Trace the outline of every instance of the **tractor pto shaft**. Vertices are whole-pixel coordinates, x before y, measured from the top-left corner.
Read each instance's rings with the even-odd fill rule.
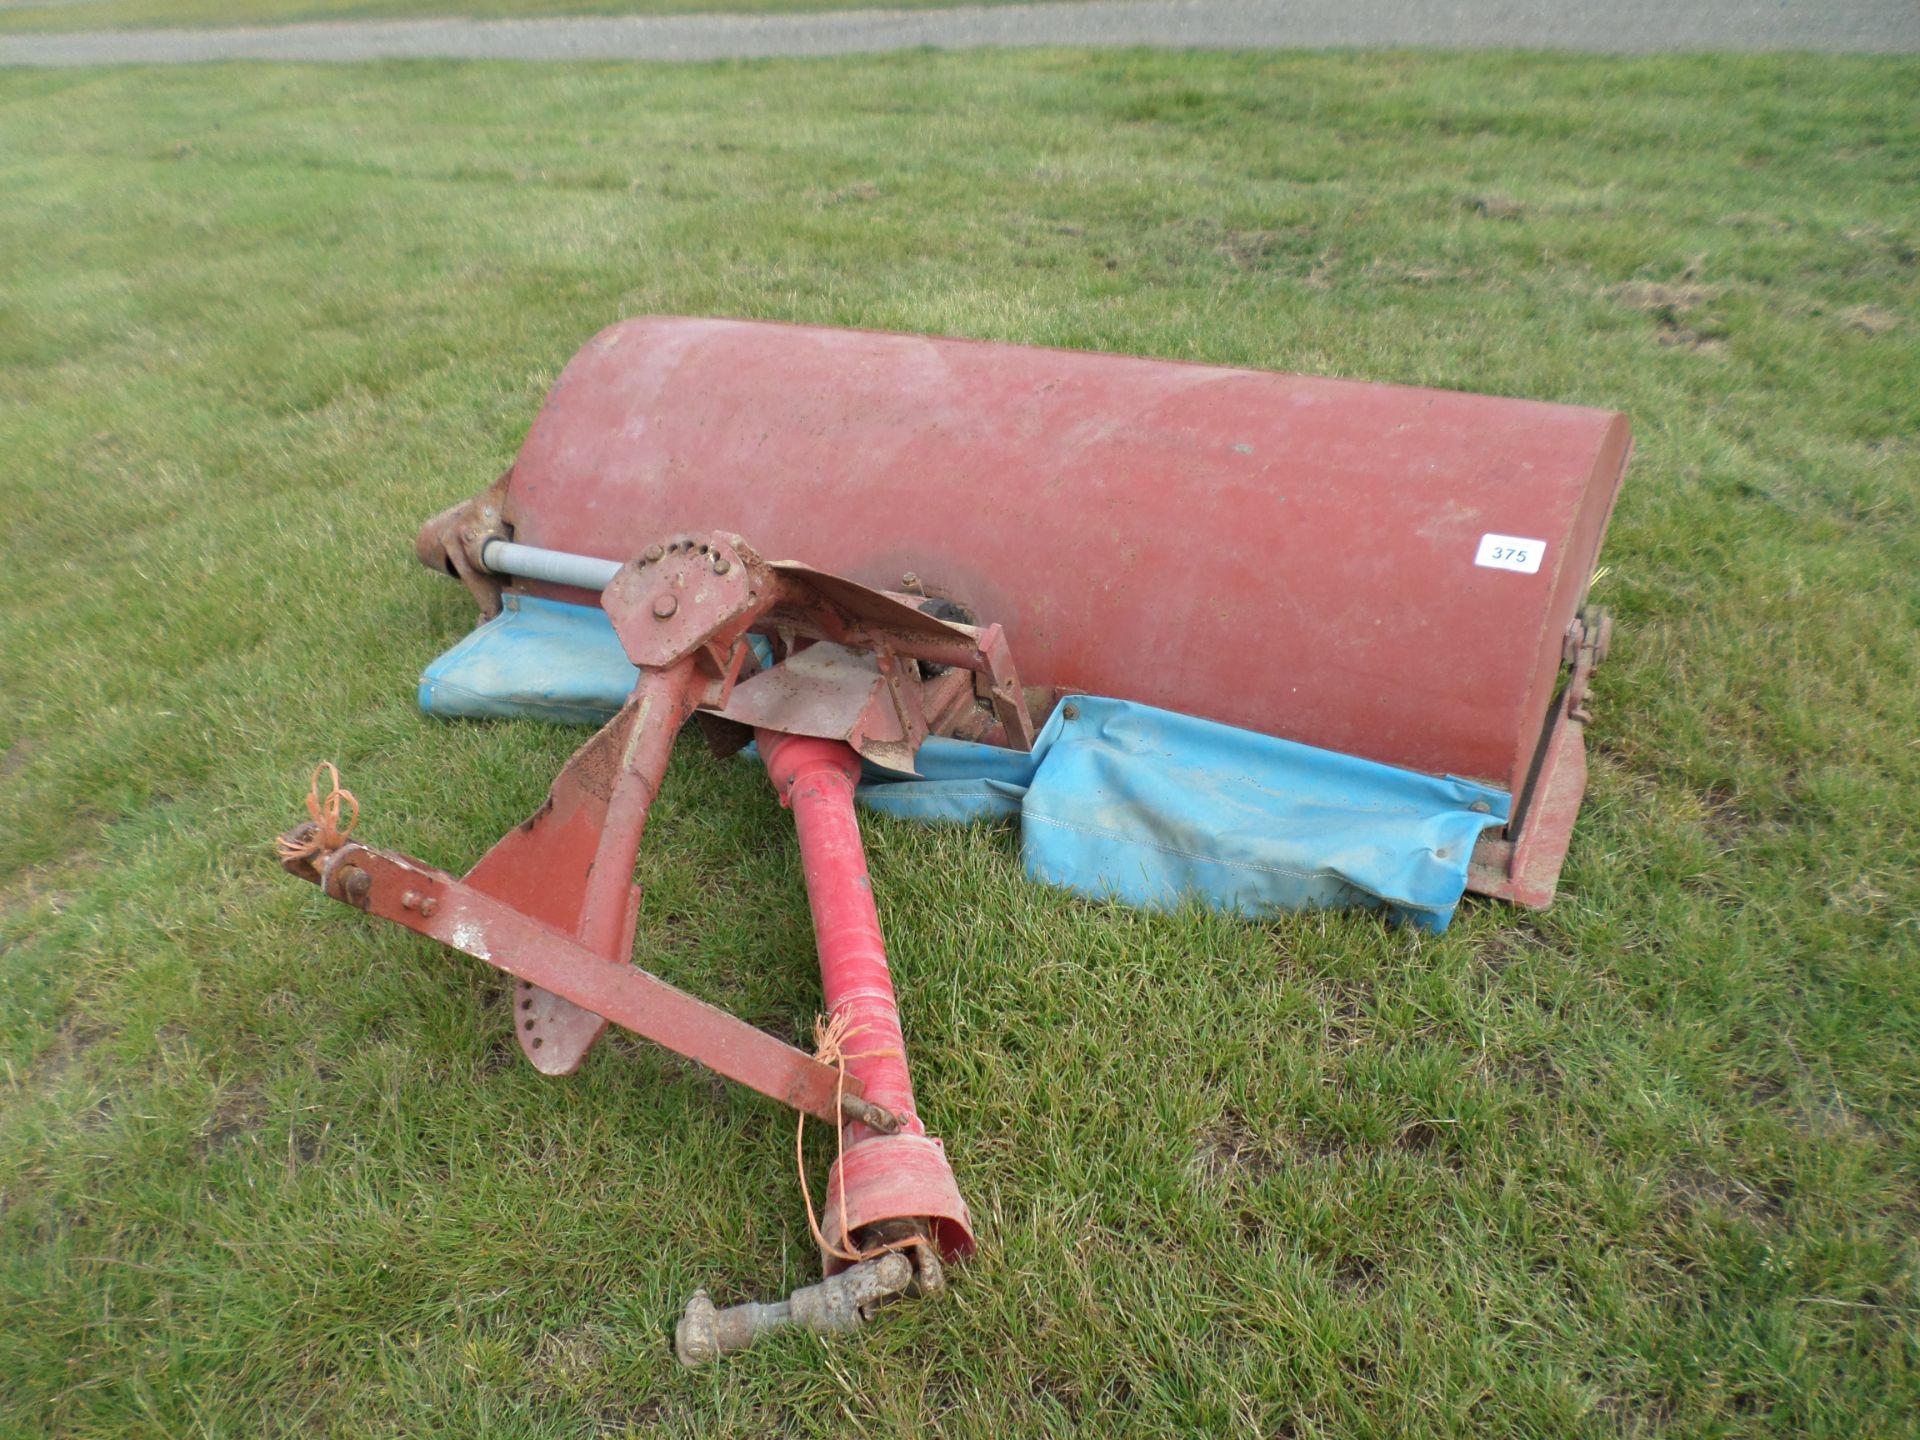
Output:
[[[870,1307],[905,1290],[914,1277],[913,1265],[900,1253],[892,1253],[852,1267],[817,1284],[797,1289],[787,1300],[770,1303],[747,1303],[719,1310],[704,1289],[695,1292],[675,1330],[676,1354],[684,1366],[700,1366],[747,1347],[763,1334],[786,1325],[797,1325],[819,1334],[848,1333],[858,1328]]]
[[[487,571],[597,592],[604,590],[622,567],[620,563],[574,553],[518,544],[500,540],[490,540],[482,547],[481,560]]]
[[[900,1244],[919,1235],[917,1270],[921,1294],[939,1289],[940,1260],[961,1258],[974,1249],[970,1221],[940,1141],[928,1135],[915,1110],[901,1023],[854,804],[861,761],[851,747],[841,741],[797,736],[760,728],[755,737],[770,779],[794,817],[818,950],[825,1008],[841,1031],[839,1058],[849,1082],[858,1081],[867,1103],[890,1112],[893,1128],[843,1113],[840,1154],[830,1170],[821,1219],[824,1264],[830,1275],[861,1259],[870,1240]]]
[[[770,777],[794,816],[817,943],[827,1012],[851,1018],[846,1071],[861,1081],[865,1099],[901,1117],[907,1130],[920,1133],[896,1001],[854,803],[860,768],[859,755],[842,742],[761,731],[756,738]],[[856,1121],[847,1125],[849,1143],[874,1132]]]

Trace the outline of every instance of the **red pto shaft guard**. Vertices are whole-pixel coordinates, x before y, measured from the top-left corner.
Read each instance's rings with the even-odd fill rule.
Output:
[[[975,1248],[968,1217],[939,1139],[928,1137],[916,1112],[898,1011],[854,805],[861,765],[858,755],[844,743],[762,731],[756,737],[771,781],[794,815],[815,931],[827,1012],[847,1020],[846,1072],[860,1081],[866,1100],[888,1110],[901,1123],[889,1134],[856,1119],[843,1122],[842,1152],[829,1175],[824,1224],[829,1274],[862,1257],[855,1236],[882,1233],[904,1222],[927,1221],[943,1257],[962,1258]]]

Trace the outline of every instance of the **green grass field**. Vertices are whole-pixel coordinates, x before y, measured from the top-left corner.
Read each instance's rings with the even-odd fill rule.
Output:
[[[0,74],[0,562],[0,1434],[30,1436],[1044,1435],[1856,1436],[1914,1434],[1920,1398],[1920,822],[1920,111],[1920,65],[1859,60],[1037,54],[686,67],[276,67]],[[636,1042],[608,1041],[573,1081],[545,1081],[518,1060],[493,974],[324,900],[272,863],[316,757],[335,757],[365,806],[362,835],[459,870],[534,805],[580,735],[531,723],[428,724],[413,706],[418,669],[473,621],[464,592],[411,562],[416,522],[499,472],[570,352],[607,321],[645,311],[733,314],[1004,338],[1533,396],[1628,410],[1639,439],[1597,592],[1621,627],[1597,686],[1594,778],[1558,906],[1542,917],[1476,902],[1437,940],[1344,914],[1250,922],[1092,906],[1028,884],[1008,832],[867,825],[925,1115],[946,1140],[986,1243],[949,1295],[833,1345],[799,1335],[700,1375],[670,1362],[670,1325],[693,1288],[760,1299],[815,1277],[783,1113]],[[785,1034],[810,1023],[818,984],[790,830],[758,774],[683,743],[644,850],[641,952],[666,976]]]
[[[454,16],[488,19],[558,16],[633,16],[708,13],[774,14],[791,12],[875,8],[915,10],[959,4],[1011,3],[1015,0],[0,0],[0,32],[58,32],[98,29],[196,27]]]

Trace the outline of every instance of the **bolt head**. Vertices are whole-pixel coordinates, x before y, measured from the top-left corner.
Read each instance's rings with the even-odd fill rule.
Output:
[[[730,563],[725,557],[716,555],[713,561],[713,570],[716,575],[726,575],[730,570]]]
[[[644,558],[649,562],[659,561],[664,553],[662,546],[656,543],[648,546],[644,552]]]
[[[670,593],[664,593],[655,598],[652,609],[655,618],[663,621],[670,618],[677,612],[678,606],[677,598]]]

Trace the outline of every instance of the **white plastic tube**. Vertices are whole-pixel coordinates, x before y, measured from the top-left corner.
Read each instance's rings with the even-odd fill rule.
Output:
[[[618,562],[573,553],[522,545],[500,540],[490,540],[483,547],[481,558],[486,569],[492,573],[512,575],[585,590],[602,591],[623,566]]]

